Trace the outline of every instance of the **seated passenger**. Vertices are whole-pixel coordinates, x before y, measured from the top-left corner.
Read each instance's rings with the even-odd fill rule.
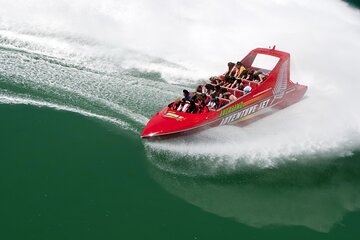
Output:
[[[184,96],[183,100],[190,100],[192,97],[191,93],[189,93],[185,88],[183,91],[183,96]]]
[[[179,108],[178,107],[178,111],[187,112],[190,105],[190,101],[189,100],[185,100],[184,102],[184,98]],[[180,107],[180,111],[179,109]]]
[[[215,88],[214,92],[212,93],[216,95],[214,96],[218,97],[220,94],[221,86],[220,85],[216,85]]]
[[[209,112],[209,108],[205,105],[200,105],[198,108],[198,113],[204,113]]]
[[[260,71],[255,71],[253,76],[253,80],[256,82],[262,83],[265,79],[266,81],[266,75],[265,75]]]
[[[238,83],[237,89],[241,91],[245,90],[244,89],[244,84],[242,81],[239,85]]]
[[[208,96],[204,93],[202,95],[201,93],[198,104],[201,105],[207,105],[209,102],[211,98],[212,97]]]
[[[244,86],[244,84],[242,80],[241,79],[237,79],[230,87],[230,88],[235,89],[237,89],[242,90]]]
[[[236,79],[230,87],[231,88],[237,88],[238,87],[241,82],[242,84],[242,80],[240,79]]]
[[[223,87],[228,88],[232,86],[236,81],[236,78],[234,77],[226,77],[224,81]]]
[[[243,71],[242,72],[239,77],[241,79],[246,79],[246,77],[250,69],[246,69]]]
[[[214,86],[210,84],[206,84],[205,87],[205,93],[209,95],[211,95],[214,91],[215,90]]]
[[[235,78],[236,79],[240,78],[242,72],[246,70],[246,69],[241,62],[237,62],[236,64],[231,71],[229,75],[230,76]]]
[[[220,101],[218,97],[217,97],[213,94],[211,97],[211,99],[207,105],[207,107],[211,110],[215,110],[219,108],[220,108],[225,105],[225,103]]]
[[[227,92],[223,94],[223,98],[227,99],[231,101],[233,101],[237,99],[234,95],[229,92]]]
[[[196,103],[197,103],[200,97],[200,94],[196,92],[194,92],[192,97],[191,100],[195,102]]]
[[[223,98],[224,98],[224,94],[227,92],[228,92],[226,88],[221,88],[220,91],[219,95],[218,96],[218,97]]]
[[[207,104],[207,106],[210,110],[214,110],[218,108],[219,100],[216,96],[215,98],[210,99],[212,100]]]
[[[168,107],[173,110],[177,110],[179,107],[181,103],[180,98],[177,98],[174,102],[169,104]]]
[[[205,108],[208,102],[206,101],[209,97],[209,99],[211,98],[204,93],[199,96],[197,104],[198,110],[197,112],[200,113],[207,111],[206,110]]]
[[[223,74],[225,78],[226,77],[231,75],[230,74],[233,69],[235,65],[236,64],[232,62],[228,62],[228,68],[227,72]]]
[[[210,77],[209,79],[211,83],[217,85],[222,84],[223,81],[220,77],[216,76],[212,76],[214,77]]]
[[[233,76],[226,80],[228,84],[224,85],[224,87],[229,88],[234,88],[239,82],[239,78],[240,80],[242,75],[243,77],[243,73],[247,71],[246,69],[241,62],[237,62],[237,63],[233,69],[230,75],[231,76]]]
[[[180,112],[182,112],[186,102],[186,100],[182,99],[180,102],[180,103],[177,109],[176,110]]]
[[[186,112],[191,113],[195,113],[197,112],[197,108],[195,102],[192,100],[189,101],[189,106]]]
[[[244,71],[242,75],[241,73],[241,78],[246,80],[253,81],[254,75],[254,71],[253,69],[249,69],[249,70]]]

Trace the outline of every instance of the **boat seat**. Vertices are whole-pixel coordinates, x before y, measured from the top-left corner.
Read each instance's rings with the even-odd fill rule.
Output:
[[[241,98],[239,97],[243,96],[244,93],[242,91],[235,89],[231,88],[227,88],[227,91],[234,95],[236,98]]]
[[[244,84],[244,87],[247,86],[250,81],[243,79],[241,79],[243,84]]]
[[[226,88],[228,92],[234,95],[235,95],[235,89],[230,88]]]
[[[259,83],[255,82],[251,81],[253,82],[250,82],[250,85],[252,89],[253,89],[259,86]]]
[[[245,86],[246,86],[250,83],[251,88],[253,89],[259,86],[259,83],[253,81],[245,80],[246,79],[242,80],[242,81],[244,85]]]
[[[243,96],[244,94],[244,92],[239,90],[234,90],[234,93],[236,94],[234,94],[236,98],[239,98]]]

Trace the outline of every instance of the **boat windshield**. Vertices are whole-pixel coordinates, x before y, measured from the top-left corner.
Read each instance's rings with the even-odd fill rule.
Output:
[[[252,64],[252,67],[257,69],[261,69],[264,73],[268,73],[271,72],[276,65],[280,59],[280,58],[272,56],[261,54],[257,54]]]

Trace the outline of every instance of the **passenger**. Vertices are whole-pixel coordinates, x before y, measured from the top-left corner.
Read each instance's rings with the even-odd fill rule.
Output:
[[[236,64],[232,62],[228,62],[227,66],[228,64],[228,69],[226,73],[224,75],[225,77],[230,76],[231,71],[232,71],[235,65]]]
[[[241,62],[237,62],[236,64],[231,71],[229,75],[230,76],[235,78],[236,79],[240,78],[241,74],[245,69],[246,71],[246,69],[242,63]]]
[[[214,92],[212,93],[216,95],[217,98],[220,94],[221,86],[220,85],[216,85],[215,88]]]
[[[177,98],[174,102],[169,104],[168,107],[173,110],[177,110],[179,107],[181,103],[181,102],[180,98]]]
[[[227,99],[231,101],[233,101],[237,99],[236,96],[235,96],[229,92],[227,92],[223,94],[223,98]]]
[[[199,105],[198,112],[199,113],[204,113],[209,112],[209,108],[205,105],[206,106],[201,105],[200,107]]]
[[[204,105],[204,106],[208,104],[211,99],[211,97],[205,94],[201,94],[201,103],[199,103]]]
[[[205,88],[205,84],[206,84],[205,82],[203,86],[202,84],[202,92],[200,93],[205,93],[206,95],[207,89]]]
[[[201,113],[208,112],[209,110],[207,106],[207,105],[210,101],[211,97],[206,95],[206,93],[205,95],[204,93],[199,96],[199,100],[197,104],[198,108],[198,111],[196,112]]]
[[[197,89],[196,87],[196,92],[201,93],[203,92],[203,85],[198,85]]]
[[[214,93],[210,95],[210,101],[216,98],[217,97],[215,93]]]
[[[244,93],[245,95],[251,92],[252,88],[250,85],[250,81],[248,85],[244,87]]]
[[[192,100],[189,101],[189,106],[187,110],[188,113],[196,113],[197,112],[197,108],[195,102]]]
[[[210,84],[206,84],[205,86],[206,92],[205,91],[206,94],[211,95],[214,91],[215,90],[214,86]]]
[[[236,85],[237,87],[239,80],[241,83],[241,79],[237,80],[235,80],[231,86],[228,88],[236,88]]]
[[[243,77],[243,73],[247,71],[246,69],[241,62],[237,62],[236,66],[233,69],[230,75],[234,75],[228,79],[227,80],[227,84],[223,87],[230,88],[234,88],[239,82],[241,78],[242,75]]]
[[[240,74],[240,79],[246,79],[248,72],[250,69],[247,69]]]
[[[212,76],[214,77],[210,77],[209,79],[212,84],[218,85],[222,85],[224,81],[223,82],[223,78],[222,80],[221,78],[217,76]]]
[[[234,77],[228,77],[226,78],[225,78],[224,82],[223,87],[228,88],[232,86],[236,81],[236,78]]]
[[[196,103],[198,102],[200,94],[199,94],[196,92],[194,92],[192,98],[190,99]]]
[[[240,63],[239,61],[236,65],[232,63],[233,64],[228,63],[229,69],[225,75],[224,78],[223,84],[220,85],[223,85],[224,87],[228,87],[231,86],[236,79],[237,72],[239,71],[239,67],[238,63]],[[232,66],[231,70],[230,67],[230,66]]]
[[[201,113],[202,113],[204,108],[204,105],[206,105],[204,101],[206,98],[207,97],[205,93],[204,93],[200,95],[198,99],[198,102],[196,103],[198,111],[196,112]]]
[[[182,99],[180,102],[179,107],[178,105],[177,111],[182,112],[186,102],[186,100]]]
[[[187,112],[189,108],[190,104],[190,101],[188,100],[187,100],[183,101],[181,112],[182,111],[183,112]]]
[[[236,79],[230,87],[231,88],[237,88],[238,87],[241,82],[242,84],[242,80],[240,79]]]
[[[265,75],[260,71],[255,71],[253,76],[253,80],[256,82],[262,83],[265,79],[266,81],[266,75]]]
[[[223,98],[224,98],[224,94],[227,92],[228,92],[226,88],[221,88],[220,91],[219,95],[218,96],[218,97]]]
[[[254,70],[252,69],[245,71],[243,75],[242,73],[242,79],[249,80],[249,81],[253,81],[254,77]]]
[[[237,89],[238,87],[238,90],[243,91],[244,89],[244,83],[242,82],[238,85]]]
[[[207,107],[211,110],[213,109],[214,110],[218,108],[219,101],[220,100],[216,97],[212,98],[211,100],[207,105]]]
[[[190,100],[192,97],[191,93],[189,93],[185,88],[183,91],[183,97],[184,95],[183,101],[185,99],[186,100]]]

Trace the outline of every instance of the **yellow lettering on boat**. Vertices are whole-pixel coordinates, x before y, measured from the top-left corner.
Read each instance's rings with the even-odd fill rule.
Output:
[[[220,115],[221,117],[231,113],[237,110],[242,108],[244,104],[245,103],[241,102],[237,104],[236,104],[225,109],[221,111]]]

